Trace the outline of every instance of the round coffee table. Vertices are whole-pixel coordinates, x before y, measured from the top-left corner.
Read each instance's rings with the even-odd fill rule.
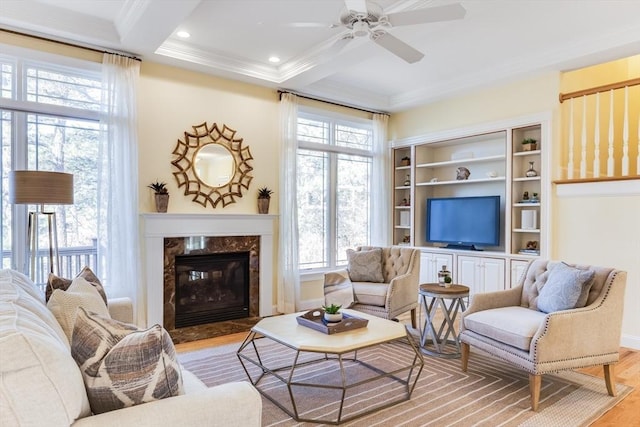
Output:
[[[469,297],[469,287],[458,284],[453,284],[448,288],[435,283],[420,284],[419,294],[426,313],[426,318],[421,333],[420,346],[423,353],[433,356],[448,358],[460,358],[460,345],[454,325],[458,312],[466,309],[464,298]],[[434,318],[439,309],[444,316],[439,326],[434,324]],[[447,343],[455,345],[456,352],[447,351]]]

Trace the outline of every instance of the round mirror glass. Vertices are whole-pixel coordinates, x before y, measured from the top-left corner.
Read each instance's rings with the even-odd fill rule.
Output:
[[[216,143],[209,143],[199,148],[194,155],[194,169],[196,177],[204,184],[214,188],[222,187],[230,183],[234,176],[236,165],[234,157],[228,148]]]

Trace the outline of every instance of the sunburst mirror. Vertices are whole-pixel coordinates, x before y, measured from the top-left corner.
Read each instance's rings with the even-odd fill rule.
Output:
[[[243,138],[236,138],[236,131],[223,124],[221,131],[215,122],[210,128],[205,122],[199,125],[192,126],[193,132],[184,131],[184,140],[178,139],[177,144],[173,152],[175,159],[172,164],[176,170],[173,174],[177,181],[179,187],[184,187],[184,195],[193,196],[192,200],[206,207],[209,203],[214,208],[221,202],[223,207],[236,202],[236,197],[242,197],[243,188],[248,190],[252,177],[249,173],[253,168],[248,162],[253,159],[248,146],[243,147]]]

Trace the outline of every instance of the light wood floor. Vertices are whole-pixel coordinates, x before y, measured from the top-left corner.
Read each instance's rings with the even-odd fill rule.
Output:
[[[616,382],[632,386],[634,389],[630,395],[592,424],[592,426],[599,427],[611,426],[620,427],[640,427],[640,351],[620,347],[620,360],[615,369]],[[235,334],[192,342],[177,344],[176,348],[179,353],[193,351],[205,348],[237,343],[238,344],[246,337],[246,333]],[[594,367],[580,369],[579,372],[599,377],[604,378],[603,367]],[[604,379],[602,381],[603,392],[606,393]]]

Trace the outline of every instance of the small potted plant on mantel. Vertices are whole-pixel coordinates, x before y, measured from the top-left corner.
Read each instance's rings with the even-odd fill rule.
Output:
[[[341,311],[340,313],[341,305],[332,304],[328,306],[321,306],[324,310],[324,319],[328,322],[332,323],[341,322],[343,316]]]
[[[168,190],[166,187],[166,183],[157,181],[147,186],[155,191],[155,199],[156,211],[160,213],[166,213],[168,208],[169,196]]]
[[[263,187],[258,190],[258,198],[257,202],[258,204],[258,210],[259,214],[268,214],[269,210],[269,207],[271,196],[274,192],[267,187]]]
[[[522,140],[523,151],[533,151],[537,149],[537,140],[535,139],[530,138],[526,138]]]

